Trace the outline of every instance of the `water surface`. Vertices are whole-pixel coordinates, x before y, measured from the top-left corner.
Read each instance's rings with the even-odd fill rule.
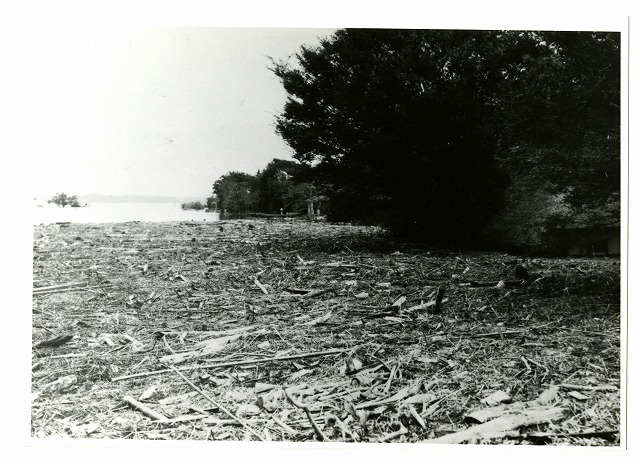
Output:
[[[95,202],[86,207],[74,208],[68,206],[63,208],[50,204],[46,204],[41,207],[34,207],[33,224],[47,224],[59,222],[84,223],[115,223],[132,221],[153,222],[192,221],[215,221],[220,219],[218,213],[209,213],[202,210],[198,211],[192,210],[182,210],[180,204],[174,203],[101,203]]]

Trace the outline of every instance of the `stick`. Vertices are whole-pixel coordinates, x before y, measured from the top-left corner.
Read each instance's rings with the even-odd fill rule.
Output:
[[[327,292],[332,291],[332,289],[317,289],[319,290],[314,290],[302,295],[300,295],[300,298],[310,298],[323,294]]]
[[[305,404],[297,402],[293,398],[289,393],[285,387],[283,390],[286,397],[289,402],[294,406],[300,409],[303,409],[306,414],[309,421],[317,437],[321,441],[328,441],[327,437],[323,433],[320,429],[312,416],[308,406]]]
[[[393,365],[389,376],[387,382],[386,382],[384,387],[383,392],[384,395],[388,395],[391,385],[392,382],[395,377],[398,367],[397,363],[396,365]]]
[[[298,359],[336,354],[350,351],[350,349],[336,349],[327,351],[307,353],[296,355],[249,360],[231,362],[225,363],[213,364],[198,366],[201,368],[211,369],[216,368],[228,367],[240,365],[256,364],[256,363],[276,361]],[[112,382],[134,378],[144,377],[163,373],[170,372],[170,369],[164,369],[150,372],[133,374],[114,378],[113,377]],[[187,370],[192,369],[192,367],[183,367],[178,370]]]
[[[587,432],[564,432],[566,433],[559,432],[555,433],[545,432],[534,432],[526,434],[525,437],[529,439],[542,439],[558,437],[565,437],[590,438],[609,438],[611,435],[619,433],[619,430],[612,430],[601,431]]]
[[[505,335],[511,335],[520,333],[524,332],[521,330],[514,330],[510,331],[505,331],[489,333],[479,334],[469,334],[468,336],[475,338],[490,337],[495,336],[499,336],[501,337]]]
[[[147,416],[155,420],[164,421],[168,420],[168,418],[161,414],[156,412],[150,408],[139,402],[130,396],[125,396],[124,401],[129,404],[133,408],[138,410]]]
[[[229,419],[221,419],[210,417],[206,417],[208,418],[203,418],[201,422],[208,425],[220,425],[224,426],[229,425],[241,425],[237,420]],[[259,418],[257,419],[250,419],[244,422],[248,424],[253,424],[264,423],[268,422],[268,419]]]
[[[266,288],[259,282],[257,278],[254,278],[254,283],[265,295],[269,295],[269,294]]]
[[[468,286],[472,288],[487,287],[494,287],[499,284],[500,281],[479,282],[475,281],[469,281]],[[505,281],[501,281],[507,286],[514,286],[522,284],[523,280],[509,280]]]
[[[335,421],[335,424],[340,428],[342,433],[343,439],[344,441],[345,433],[349,434],[354,441],[358,441],[358,437],[340,420],[337,416],[332,414],[333,415],[331,415],[327,417],[327,421],[331,420]]]
[[[592,386],[588,386],[569,384],[564,383],[559,385],[561,387],[567,389],[575,390],[592,391],[617,391],[618,389],[617,387],[610,385]]]
[[[64,284],[55,285],[43,287],[37,287],[33,288],[33,293],[40,292],[44,292],[54,290],[69,288],[79,286],[83,286],[88,284],[88,281],[82,281],[78,282],[75,282]]]
[[[274,415],[272,415],[272,419],[281,427],[287,432],[293,435],[298,435],[299,433],[286,424],[286,423],[278,418]]]
[[[265,439],[248,425],[248,424],[241,419],[238,418],[208,395],[203,391],[196,386],[185,376],[180,372],[173,366],[168,367],[177,374],[189,385],[196,391],[203,396],[215,406],[224,412],[228,415],[233,419],[237,421],[246,429],[255,436],[261,441],[265,441]]]
[[[424,420],[418,413],[412,404],[408,404],[408,409],[411,415],[419,424],[422,428],[426,430],[427,428],[426,424]]]
[[[201,419],[209,417],[208,415],[204,414],[197,414],[195,415],[186,415],[164,420],[165,421],[158,421],[155,423],[162,424],[168,424],[184,422]]]

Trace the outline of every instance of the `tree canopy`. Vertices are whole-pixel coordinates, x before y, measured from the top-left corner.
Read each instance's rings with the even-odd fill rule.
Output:
[[[223,209],[230,213],[240,214],[252,212],[257,212],[275,214],[279,213],[304,212],[307,206],[307,200],[317,197],[317,190],[310,180],[310,170],[309,166],[290,160],[273,159],[264,169],[259,171],[254,175],[233,171],[222,176],[213,184],[213,196],[207,199],[207,207],[211,209]]]
[[[233,171],[224,175],[214,182],[213,189],[214,194],[217,198],[217,204],[219,208],[226,210],[231,213],[244,213],[254,211],[256,207],[255,182],[255,176],[241,172]]]
[[[256,174],[256,190],[258,197],[259,212],[268,213],[291,212],[298,212],[306,210],[306,202],[309,197],[307,179],[309,167],[295,161],[274,159],[264,169]]]
[[[607,33],[345,29],[322,41],[317,48],[302,47],[295,63],[275,62],[273,69],[290,97],[277,121],[277,131],[294,150],[296,159],[313,166],[317,177],[329,186],[332,219],[359,219],[380,222],[405,235],[446,243],[469,243],[502,205],[503,194],[510,178],[532,170],[535,165],[553,160],[556,164],[542,175],[558,184],[575,203],[586,204],[591,196],[595,205],[600,204],[619,188],[619,35]]]

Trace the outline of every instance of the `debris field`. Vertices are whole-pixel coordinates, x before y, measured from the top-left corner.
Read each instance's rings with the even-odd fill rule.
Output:
[[[302,441],[509,444],[620,446],[620,261],[616,258],[563,258],[521,257],[497,253],[440,250],[399,242],[379,228],[289,219],[204,222],[89,224],[55,224],[35,226],[33,241],[32,437],[119,438],[155,440]]]

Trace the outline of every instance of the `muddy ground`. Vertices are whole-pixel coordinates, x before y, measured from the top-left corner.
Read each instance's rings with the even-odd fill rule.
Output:
[[[378,228],[297,221],[235,221],[193,223],[56,224],[35,226],[33,240],[32,436],[164,440],[399,442],[618,446],[620,442],[620,261],[614,258],[547,259],[474,252],[437,250],[396,242]]]

